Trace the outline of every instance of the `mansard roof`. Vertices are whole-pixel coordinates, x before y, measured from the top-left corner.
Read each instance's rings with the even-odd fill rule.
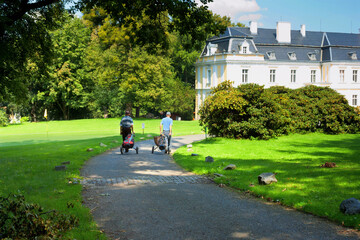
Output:
[[[224,33],[219,36],[214,36],[207,41],[218,45],[217,53],[227,52],[230,53],[237,49],[239,44],[245,39],[246,39],[255,45],[251,46],[251,51],[265,55],[265,60],[270,60],[267,52],[274,52],[277,61],[306,61],[310,62],[329,61],[360,61],[360,34],[327,32],[307,31],[305,36],[302,36],[300,30],[291,30],[291,43],[278,43],[276,36],[276,29],[257,28],[257,34],[251,34],[249,27],[228,27]],[[294,52],[296,55],[296,60],[289,60],[289,52]],[[315,54],[316,60],[310,59],[308,55],[311,53]],[[352,54],[359,56],[355,59],[351,58]],[[206,55],[206,47],[201,55]],[[321,51],[323,51],[322,60],[321,57]]]

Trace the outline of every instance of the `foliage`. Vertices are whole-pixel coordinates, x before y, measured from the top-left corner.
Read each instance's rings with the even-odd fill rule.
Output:
[[[191,157],[185,146],[180,148],[174,153],[174,160],[182,167],[197,174],[206,174],[211,176],[216,173],[224,176],[215,178],[215,182],[220,183],[270,201],[278,203],[333,220],[340,224],[360,229],[360,220],[359,215],[346,215],[340,212],[339,205],[345,199],[353,197],[359,198],[360,183],[358,179],[360,174],[360,134],[351,134],[331,135],[320,133],[311,133],[309,134],[293,134],[266,141],[241,139],[212,138],[199,142],[193,143],[193,149],[199,156]],[[275,172],[278,182],[266,186],[258,184],[258,176],[265,172]],[[338,167],[334,168],[320,168],[326,162],[335,162]],[[229,164],[235,164],[237,169],[229,171],[222,169]],[[205,156],[211,156],[216,160],[212,163],[204,162]]]
[[[0,126],[4,127],[8,125],[9,121],[9,117],[8,116],[4,110],[0,109]]]
[[[84,69],[84,58],[87,47],[90,40],[90,31],[79,18],[73,18],[67,14],[65,14],[65,22],[62,28],[57,30],[52,33],[52,40],[54,47],[55,60],[48,70],[49,76],[43,79],[42,88],[37,90],[35,98],[40,101],[44,101],[45,105],[50,106],[54,103],[61,111],[62,117],[67,120],[70,119],[70,110],[74,110],[84,108],[87,106],[85,101],[91,84]]]
[[[22,102],[26,100],[26,90],[28,82],[27,80],[29,75],[26,68],[27,62],[30,60],[37,63],[40,69],[43,70],[52,57],[51,39],[48,31],[57,27],[62,15],[63,5],[63,1],[47,0],[13,0],[11,1],[1,1],[0,10],[0,79],[0,102],[7,100],[15,96],[14,100],[18,102]]]
[[[208,25],[205,27],[209,30],[209,25],[212,21],[211,14],[207,9],[206,5],[200,6],[192,0],[161,0],[157,1],[137,0],[127,1],[129,0],[82,0],[78,5],[84,12],[88,12],[94,8],[101,8],[111,15],[111,19],[117,20],[112,23],[119,26],[130,26],[135,24],[145,16],[147,21],[142,22],[140,26],[133,29],[133,34],[128,36],[130,41],[140,46],[150,45],[155,46],[160,45],[165,49],[168,45],[168,32],[177,31],[182,35],[187,34],[194,40],[205,41],[204,34],[198,31],[198,27]],[[202,0],[205,5],[209,0]]]
[[[22,123],[29,122],[30,118],[27,116],[23,117],[21,117],[20,122]]]
[[[360,117],[348,103],[345,98],[334,90],[328,88],[318,87],[313,85],[293,90],[282,87],[274,87],[266,89],[256,84],[247,84],[241,85],[237,88],[232,87],[230,82],[225,82],[213,89],[212,96],[208,97],[205,101],[199,112],[201,117],[200,122],[203,126],[209,128],[209,133],[218,136],[226,137],[267,139],[290,133],[304,133],[317,131],[331,134],[348,133],[357,133],[360,129]]]
[[[41,239],[50,239],[59,238],[62,233],[74,227],[78,224],[78,219],[73,216],[68,216],[60,213],[54,210],[50,211],[46,211],[40,206],[36,204],[27,203],[24,196],[20,194],[11,194],[7,197],[0,197],[0,238],[27,239],[37,239],[41,236]]]

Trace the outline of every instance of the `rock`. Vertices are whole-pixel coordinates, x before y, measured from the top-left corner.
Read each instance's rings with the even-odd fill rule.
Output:
[[[152,137],[152,135],[150,134],[148,134],[147,137]]]
[[[217,177],[224,177],[224,175],[218,173],[214,173],[214,176]]]
[[[113,140],[113,143],[118,143],[118,141],[117,140]]]
[[[87,151],[90,152],[94,150],[93,148],[88,148]]]
[[[337,167],[336,164],[337,163],[331,162],[326,162],[326,163],[320,166],[320,167],[325,168],[332,168]]]
[[[193,147],[192,144],[188,144],[187,147],[188,148],[192,148]]]
[[[140,137],[140,140],[143,140],[144,138],[145,137]]]
[[[187,150],[188,152],[193,151],[192,148],[188,148]]]
[[[259,184],[266,185],[271,184],[273,182],[277,182],[277,178],[276,180],[275,175],[274,173],[263,173],[258,176],[258,178]]]
[[[236,169],[236,165],[232,164],[230,164],[226,166],[223,170],[232,170]]]
[[[66,170],[66,166],[64,165],[58,165],[60,166],[55,166],[55,170],[58,171]]]
[[[107,145],[103,143],[98,144],[102,147],[107,147]]]
[[[211,162],[209,163],[213,162],[214,162],[214,161],[213,157],[209,156],[208,155],[205,159],[206,162]]]
[[[353,214],[360,214],[360,201],[358,199],[354,198],[350,198],[341,202],[340,207],[340,211],[346,214],[352,215]]]
[[[192,152],[191,156],[199,156],[199,154],[193,153]]]
[[[66,161],[61,163],[62,165],[69,164],[70,164],[70,161]]]

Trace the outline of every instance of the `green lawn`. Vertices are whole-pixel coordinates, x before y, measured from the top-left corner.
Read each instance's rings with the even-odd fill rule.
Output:
[[[0,196],[6,196],[11,192],[22,192],[29,202],[38,203],[47,209],[57,209],[64,213],[76,215],[80,220],[80,226],[68,233],[70,239],[105,239],[104,235],[99,232],[91,217],[90,210],[82,206],[81,185],[69,184],[68,178],[79,177],[81,166],[91,157],[120,145],[119,126],[119,119],[94,119],[91,120],[57,121],[34,123],[28,123],[21,125],[16,125],[0,128]],[[152,138],[147,135],[158,135],[160,120],[137,119],[135,122],[136,142],[143,138]],[[174,121],[174,135],[200,134],[201,130],[197,121]],[[70,161],[71,163],[66,171],[55,171],[54,166],[59,165],[64,161]],[[109,147],[100,147],[99,142],[105,143]],[[67,208],[68,203],[73,203],[75,208]],[[142,135],[142,123],[145,123],[145,131]],[[94,152],[87,152],[86,148],[94,148]]]
[[[342,200],[353,197],[360,199],[360,135],[327,135],[315,133],[315,134],[285,136],[267,141],[236,140],[219,138],[209,139],[193,144],[193,152],[200,155],[192,158],[185,147],[181,148],[174,153],[174,160],[187,170],[200,174],[208,174],[219,173],[225,175],[216,179],[216,182],[225,184],[234,188],[250,192],[254,195],[324,217],[345,225],[360,229],[360,214],[347,216],[339,212],[339,206]],[[265,172],[275,172],[278,182],[265,186],[258,184],[257,176]],[[319,168],[324,162],[335,162],[338,167],[334,168]],[[238,167],[234,170],[222,170],[227,164],[234,164]],[[211,156],[215,159],[214,163],[205,163],[205,156]]]

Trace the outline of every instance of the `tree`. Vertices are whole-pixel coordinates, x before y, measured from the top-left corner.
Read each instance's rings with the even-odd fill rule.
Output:
[[[54,60],[47,70],[48,74],[44,76],[41,85],[41,89],[37,89],[36,100],[43,101],[45,105],[53,108],[53,112],[57,107],[60,111],[63,119],[71,119],[70,112],[87,107],[86,103],[88,94],[92,89],[92,84],[85,69],[85,64],[84,60],[85,56],[85,52],[89,44],[90,38],[90,29],[87,28],[82,21],[76,17],[72,17],[66,13],[64,14],[66,19],[61,29],[52,32],[52,39],[54,50]]]
[[[130,36],[132,41],[144,45],[154,44],[166,47],[167,45],[167,32],[177,31],[182,35],[186,34],[190,35],[193,39],[205,41],[203,34],[197,31],[197,27],[202,26],[212,21],[211,14],[207,9],[206,5],[199,6],[194,0],[84,0],[78,3],[79,8],[86,12],[87,12],[94,8],[102,8],[109,14],[113,20],[113,24],[120,26],[128,26],[135,23],[140,20],[145,16],[149,18],[149,20],[144,22],[141,27],[135,29],[134,35]],[[206,4],[213,0],[201,0],[202,4]],[[164,21],[164,19],[169,19],[169,21]]]
[[[40,70],[44,70],[46,63],[50,61],[51,57],[51,40],[48,31],[58,26],[58,20],[61,19],[64,3],[59,0],[40,0],[36,1],[28,0],[3,0],[0,4],[0,96],[0,101],[9,100],[12,95],[16,96],[12,99],[18,102],[26,100],[26,89],[28,82],[27,62],[30,60],[37,63]]]

